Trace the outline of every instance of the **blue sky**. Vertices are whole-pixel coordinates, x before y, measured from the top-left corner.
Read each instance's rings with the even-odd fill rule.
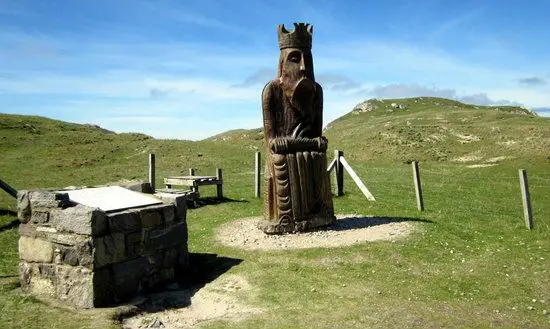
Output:
[[[550,19],[550,0],[513,1],[493,0],[459,1],[449,0],[339,1],[228,1],[62,0],[52,1],[0,0],[0,112],[39,115],[72,122],[92,123],[117,132],[137,131],[159,138],[201,139],[230,129],[261,127],[260,95],[264,84],[275,77],[278,58],[276,26],[281,23],[308,22],[314,25],[313,52],[316,78],[325,90],[325,124],[348,112],[358,103],[369,98],[381,97],[440,96],[478,104],[519,104],[527,108],[550,107]]]

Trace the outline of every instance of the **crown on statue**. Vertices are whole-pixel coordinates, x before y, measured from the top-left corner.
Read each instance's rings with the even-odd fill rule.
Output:
[[[313,31],[313,26],[307,23],[294,23],[294,30],[289,31],[285,28],[284,24],[278,25],[278,37],[279,47],[281,50],[287,48],[311,48]]]

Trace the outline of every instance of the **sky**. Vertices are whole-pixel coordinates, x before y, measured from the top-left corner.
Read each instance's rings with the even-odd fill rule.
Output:
[[[325,124],[351,111],[355,105],[369,98],[394,98],[420,96],[444,97],[481,105],[519,105],[529,109],[539,109],[539,115],[550,116],[550,0],[434,0],[346,1],[188,0],[184,1],[108,0],[0,0],[0,113],[38,115],[65,121],[94,124],[118,132],[139,132],[158,138],[199,140],[231,129],[262,127],[261,92],[265,84],[276,77],[279,53],[276,28],[278,24],[290,25],[294,22],[306,22],[314,25],[313,54],[316,80],[323,86]]]

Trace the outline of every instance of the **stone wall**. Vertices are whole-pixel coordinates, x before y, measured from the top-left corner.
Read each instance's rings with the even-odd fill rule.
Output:
[[[174,196],[169,203],[109,213],[71,202],[67,193],[50,191],[19,191],[18,196],[18,216],[21,222],[20,229],[19,250],[20,259],[19,274],[22,289],[32,294],[53,298],[77,308],[88,308],[112,305],[127,300],[141,291],[146,291],[170,282],[183,275],[188,264],[186,213],[186,203],[183,197]]]

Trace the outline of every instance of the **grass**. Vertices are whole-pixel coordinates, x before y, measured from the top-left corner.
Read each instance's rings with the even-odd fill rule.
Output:
[[[347,175],[345,185],[345,195],[334,199],[336,212],[416,219],[418,231],[408,238],[337,248],[317,248],[295,251],[246,251],[216,244],[215,231],[220,225],[242,217],[259,216],[262,212],[263,201],[253,198],[253,153],[263,148],[256,131],[236,131],[198,142],[153,139],[137,134],[110,134],[99,129],[32,117],[0,116],[1,178],[17,188],[99,184],[125,179],[146,179],[148,152],[157,154],[157,178],[186,172],[189,167],[198,168],[198,174],[213,173],[216,166],[224,169],[224,193],[235,202],[225,202],[190,210],[188,214],[189,248],[194,253],[215,253],[221,256],[244,260],[228,272],[245,277],[254,289],[235,295],[247,304],[265,309],[264,313],[239,322],[218,321],[206,324],[205,328],[326,328],[451,327],[474,328],[505,327],[543,328],[550,326],[550,317],[542,313],[550,308],[550,238],[550,160],[550,120],[519,113],[517,109],[478,108],[440,99],[424,98],[377,102],[378,110],[347,115],[330,124],[326,132],[331,148],[338,147],[376,197],[377,202],[368,202]],[[82,312],[45,304],[20,292],[17,281],[17,229],[9,225],[14,219],[15,201],[3,191],[0,195],[0,269],[0,325],[12,328],[37,328],[45,325],[58,328],[115,328],[104,310]],[[524,226],[518,176],[518,168],[528,169],[535,228],[530,232]],[[426,211],[417,212],[412,181],[411,159],[419,159]],[[493,167],[467,168],[471,164],[487,164],[491,157],[507,156]],[[388,112],[393,102],[407,105],[408,110]],[[476,135],[480,140],[465,143],[457,136]],[[477,155],[476,161],[462,162],[455,159],[467,155]],[[207,196],[215,196],[215,188],[206,187],[201,191]]]
[[[247,276],[260,291],[249,301],[270,310],[269,314],[231,326],[236,328],[271,327],[309,327],[312,323],[321,328],[344,327],[514,327],[546,327],[550,319],[541,312],[549,307],[538,300],[548,300],[550,293],[547,255],[550,245],[548,238],[550,219],[550,193],[541,186],[532,187],[532,192],[537,228],[530,232],[524,228],[517,178],[497,179],[505,174],[516,172],[514,166],[494,168],[464,169],[459,165],[447,166],[436,164],[425,168],[423,175],[427,212],[416,212],[410,166],[397,165],[392,168],[365,165],[356,167],[362,177],[373,177],[365,180],[379,201],[369,204],[357,188],[346,183],[346,196],[334,200],[338,212],[417,218],[432,222],[420,224],[423,232],[404,240],[357,245],[353,247],[309,250],[279,253],[245,252],[219,246],[211,247],[216,222],[204,231],[204,222],[192,223],[191,230],[202,228],[200,239],[192,239],[191,247],[244,259],[235,272]],[[210,220],[218,213],[232,213],[233,204],[224,209],[203,208],[196,211],[197,221]],[[236,218],[248,215],[241,212]],[[258,214],[262,205],[257,203]],[[225,326],[219,323],[212,328]]]

